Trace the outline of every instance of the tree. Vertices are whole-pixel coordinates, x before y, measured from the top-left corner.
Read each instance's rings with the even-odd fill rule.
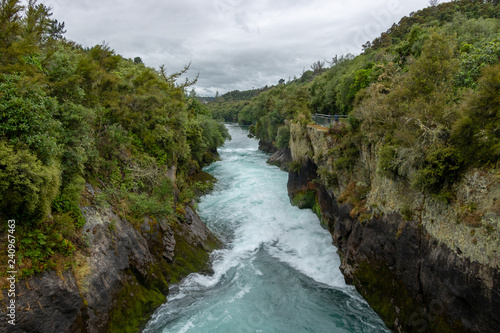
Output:
[[[372,44],[370,41],[367,41],[366,43],[362,45],[362,50],[363,52],[370,48],[371,48]]]
[[[26,149],[14,149],[14,147],[0,140],[0,208],[10,216],[15,216],[22,217],[23,222],[27,224],[31,221],[38,221],[46,217],[50,210],[50,206],[52,201],[55,197],[59,188],[60,171],[57,164],[45,165]]]
[[[134,59],[134,63],[137,64],[143,64],[143,62],[141,58],[142,57],[135,57]]]
[[[326,61],[321,61],[319,60],[317,61],[311,65],[311,69],[313,69],[314,74],[318,74],[322,72],[324,68],[325,62]]]
[[[408,74],[407,87],[411,95],[429,98],[431,92],[443,89],[444,85],[450,85],[458,69],[458,62],[454,56],[454,43],[447,36],[434,32],[431,35],[428,41],[424,44],[421,55],[410,68]]]
[[[26,84],[23,77],[11,75],[0,75],[0,137],[15,145],[27,145],[30,149],[36,153],[38,157],[43,163],[48,164],[59,157],[60,151],[60,147],[58,143],[58,138],[60,134],[60,123],[53,116],[58,107],[56,99],[46,95],[39,85],[35,85],[31,86]]]
[[[16,48],[12,48],[16,41],[18,41],[21,28],[21,18],[23,7],[20,0],[1,0],[0,5],[0,54],[2,55],[0,58],[0,64],[4,67],[5,65],[14,63],[21,52]],[[1,71],[4,72],[5,68]]]
[[[195,99],[197,96],[196,92],[194,88],[192,88],[189,94],[189,98]]]

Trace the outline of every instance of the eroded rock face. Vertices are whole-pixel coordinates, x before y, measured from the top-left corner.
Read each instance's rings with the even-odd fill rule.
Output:
[[[75,278],[68,270],[60,276],[54,271],[44,273],[40,276],[33,277],[27,281],[21,281],[17,283],[16,314],[16,325],[8,325],[3,304],[1,314],[0,332],[27,333],[62,332],[79,332],[78,327],[82,324],[81,309],[83,301],[79,293]]]
[[[290,149],[288,148],[281,148],[283,149],[279,149],[274,153],[270,157],[267,162],[272,165],[274,165],[280,167],[280,169],[288,171],[290,162],[292,161]]]
[[[120,218],[109,208],[100,210],[93,206],[82,207],[82,212],[86,220],[86,224],[83,228],[83,237],[88,239],[90,255],[86,258],[88,267],[87,272],[81,279],[82,296],[87,302],[87,307],[83,310],[87,319],[85,323],[88,332],[101,332],[106,329],[111,319],[113,308],[120,304],[114,304],[116,296],[127,285],[136,282],[132,280],[147,281],[154,278],[162,282],[158,289],[158,293],[166,293],[168,289],[167,278],[167,268],[160,258],[154,256],[150,251],[147,238],[129,222]],[[162,233],[157,226],[149,226],[149,220],[143,222],[150,228],[145,234],[156,232],[158,238]],[[135,289],[148,289],[152,286],[145,282]],[[153,265],[158,267],[154,273],[150,270]],[[130,279],[131,272],[133,272],[134,278]]]
[[[67,270],[59,274],[53,271],[18,282],[17,312],[16,325],[7,327],[4,319],[0,323],[0,332],[58,333],[122,331],[126,329],[139,330],[148,316],[165,301],[168,293],[168,283],[172,280],[176,281],[194,271],[210,273],[209,252],[219,246],[220,242],[211,233],[192,208],[186,207],[185,221],[172,225],[165,221],[158,221],[148,218],[138,225],[134,225],[115,214],[110,207],[97,207],[93,203],[98,190],[88,185],[84,197],[87,204],[81,208],[86,221],[82,234],[88,245],[87,253],[77,258],[82,263],[73,270]],[[0,317],[5,318],[5,308],[2,303]],[[3,299],[8,299],[4,290]]]

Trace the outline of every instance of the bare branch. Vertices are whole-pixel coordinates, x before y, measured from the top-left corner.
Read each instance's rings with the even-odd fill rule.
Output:
[[[167,71],[166,70],[165,65],[161,65],[160,68],[160,75],[163,79],[169,83],[174,84],[180,76],[186,73],[189,69],[191,65],[190,61],[189,64],[185,65],[183,69],[180,72],[171,74],[172,75],[167,75]],[[177,86],[183,89],[196,83],[199,77],[199,72],[194,80],[189,80],[189,78],[186,78],[185,82]]]

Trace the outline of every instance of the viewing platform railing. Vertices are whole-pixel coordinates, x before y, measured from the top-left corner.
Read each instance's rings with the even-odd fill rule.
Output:
[[[336,122],[340,121],[340,119],[343,119],[348,118],[348,115],[335,115],[317,114],[317,113],[312,115],[312,118],[316,124],[321,126],[328,127],[332,125]]]

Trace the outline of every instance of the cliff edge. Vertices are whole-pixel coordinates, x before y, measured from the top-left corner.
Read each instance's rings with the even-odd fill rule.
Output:
[[[398,332],[496,332],[500,324],[497,312],[500,306],[500,186],[498,170],[471,169],[453,187],[454,199],[449,201],[416,190],[404,179],[385,174],[378,169],[377,147],[362,144],[361,153],[340,172],[336,165],[345,161],[335,160],[328,151],[336,148],[335,132],[321,126],[292,124],[290,146],[292,159],[289,176],[288,189],[291,201],[300,207],[313,209],[330,232],[341,258],[341,269],[348,283],[352,283],[384,320],[389,327]]]

